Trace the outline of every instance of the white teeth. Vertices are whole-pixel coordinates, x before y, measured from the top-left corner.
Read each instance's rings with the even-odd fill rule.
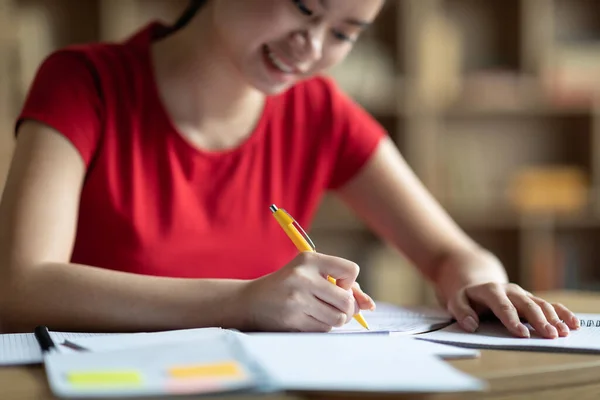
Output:
[[[278,69],[285,73],[292,73],[295,71],[291,67],[287,65],[281,60],[275,56],[271,50],[267,47],[266,48],[266,52],[269,58]]]

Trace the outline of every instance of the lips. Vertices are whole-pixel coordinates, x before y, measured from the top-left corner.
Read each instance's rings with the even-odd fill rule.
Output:
[[[264,51],[267,57],[274,67],[283,73],[288,74],[298,74],[303,73],[296,65],[292,64],[287,60],[280,56],[267,45],[264,45]]]

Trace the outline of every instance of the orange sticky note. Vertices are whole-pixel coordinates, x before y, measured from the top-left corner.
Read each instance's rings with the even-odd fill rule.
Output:
[[[169,374],[174,378],[240,378],[246,376],[238,363],[234,361],[229,361],[227,362],[223,362],[207,364],[196,364],[173,367],[169,369]]]

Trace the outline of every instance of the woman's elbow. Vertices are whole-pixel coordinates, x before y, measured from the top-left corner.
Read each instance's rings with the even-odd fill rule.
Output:
[[[28,332],[32,331],[26,326],[27,308],[24,301],[20,296],[22,290],[19,289],[19,279],[9,271],[14,270],[10,265],[5,264],[0,266],[0,332],[4,333],[15,332],[23,332],[26,328]]]

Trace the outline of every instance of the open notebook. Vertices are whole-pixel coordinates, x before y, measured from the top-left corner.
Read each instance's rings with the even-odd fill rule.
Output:
[[[514,350],[529,350],[578,353],[600,353],[600,314],[576,314],[580,321],[581,328],[570,332],[569,336],[552,339],[543,338],[528,324],[531,334],[531,338],[516,338],[499,322],[482,322],[478,330],[474,333],[467,333],[459,327],[456,323],[437,331],[415,336],[419,339],[441,343],[476,348],[482,348]]]
[[[157,335],[145,334],[106,338],[90,338],[84,339],[95,351],[51,354],[44,359],[51,390],[57,395],[65,398],[190,394],[238,391],[257,393],[287,391],[431,392],[454,392],[485,390],[485,383],[458,370],[433,355],[428,346],[415,345],[416,339],[378,335],[266,334],[246,335],[232,330],[194,330],[193,336],[171,331],[170,339],[165,339],[167,333],[161,333],[162,341]],[[103,347],[108,351],[97,351],[103,346],[91,346],[92,342],[105,343],[109,341],[121,343]]]

